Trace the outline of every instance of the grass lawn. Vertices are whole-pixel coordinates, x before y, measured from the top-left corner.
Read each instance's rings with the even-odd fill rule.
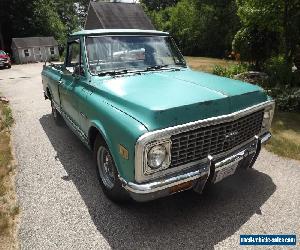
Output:
[[[270,142],[266,145],[266,149],[280,156],[286,157],[298,160],[300,160],[300,113],[289,113],[277,112],[274,118],[271,131],[273,135],[273,137]],[[212,58],[200,57],[185,57],[188,64],[192,69],[207,72],[211,74],[215,65],[219,65],[225,67],[236,63],[238,62],[232,61]]]
[[[16,201],[13,177],[14,173],[12,162],[13,158],[11,151],[10,142],[10,128],[13,124],[13,120],[11,110],[8,105],[3,103],[0,100],[0,246],[4,249],[12,249],[12,246],[14,246],[15,228],[15,220],[16,216],[19,212],[19,208],[16,204]]]
[[[205,72],[212,73],[214,66],[219,65],[225,67],[225,66],[229,66],[233,64],[236,64],[237,62],[229,60],[219,59],[214,58],[198,57],[185,57],[187,63],[192,69]]]
[[[273,137],[270,142],[266,145],[266,149],[278,155],[298,160],[300,160],[300,113],[289,113],[277,112],[274,118],[271,131],[273,135]]]

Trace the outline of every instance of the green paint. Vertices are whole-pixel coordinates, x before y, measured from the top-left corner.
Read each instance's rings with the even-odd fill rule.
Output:
[[[54,100],[88,139],[91,129],[96,128],[102,135],[108,145],[120,174],[126,181],[134,181],[134,165],[135,143],[140,136],[147,132],[208,118],[229,114],[266,101],[270,99],[260,87],[246,83],[203,73],[193,71],[187,67],[180,70],[169,70],[122,75],[114,77],[110,76],[97,76],[90,74],[86,62],[84,42],[84,36],[88,35],[123,34],[148,34],[168,36],[165,32],[128,30],[95,30],[75,32],[69,39],[80,38],[82,44],[82,64],[85,74],[77,79],[70,75],[64,75],[64,64],[60,70],[49,66],[44,67],[42,74],[45,93],[49,89]],[[119,153],[119,144],[123,145],[129,151],[129,159],[125,160]]]

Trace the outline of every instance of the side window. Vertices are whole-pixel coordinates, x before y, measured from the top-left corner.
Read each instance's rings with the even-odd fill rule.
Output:
[[[50,47],[50,54],[53,55],[55,54],[55,50],[54,47]]]
[[[80,41],[78,40],[68,44],[68,52],[67,56],[66,67],[69,71],[73,72],[74,67],[79,66],[80,64]]]
[[[30,55],[29,50],[27,49],[24,50],[24,55],[25,57],[29,57]]]

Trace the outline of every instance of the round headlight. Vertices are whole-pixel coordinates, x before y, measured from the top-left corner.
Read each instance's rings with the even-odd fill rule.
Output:
[[[165,147],[161,145],[157,146],[154,146],[148,153],[148,166],[153,169],[157,169],[161,167],[165,160],[167,156],[167,151]]]

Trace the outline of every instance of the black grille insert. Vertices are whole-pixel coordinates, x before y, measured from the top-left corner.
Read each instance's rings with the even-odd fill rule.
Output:
[[[233,148],[259,134],[262,125],[263,115],[263,111],[259,111],[234,121],[200,128],[171,136],[172,144],[171,154],[172,156],[171,167],[175,167],[203,159],[209,155],[215,155],[233,149]]]

